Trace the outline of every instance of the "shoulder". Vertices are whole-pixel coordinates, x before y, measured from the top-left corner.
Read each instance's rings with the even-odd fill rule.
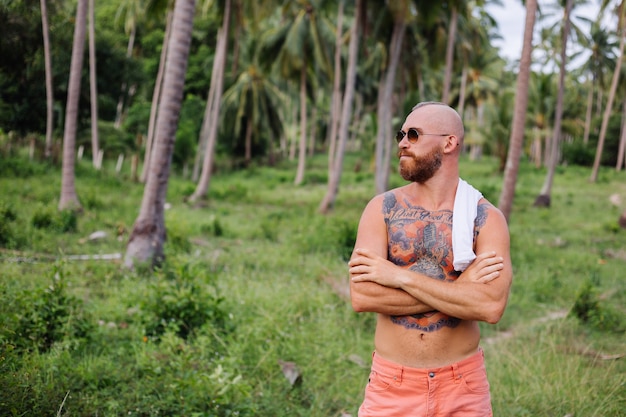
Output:
[[[476,234],[479,236],[481,232],[488,232],[489,234],[504,235],[508,236],[508,225],[506,219],[501,211],[486,199],[482,198],[478,203],[477,210],[477,215],[475,221],[475,226]]]
[[[382,193],[375,196],[371,199],[367,205],[366,210],[373,208],[377,209],[381,213],[385,210],[396,205],[402,199],[402,195],[405,193],[403,189],[405,187],[400,187]]]

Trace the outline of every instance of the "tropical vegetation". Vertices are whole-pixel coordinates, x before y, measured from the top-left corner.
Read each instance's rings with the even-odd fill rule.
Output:
[[[395,172],[393,132],[417,101],[444,101],[462,113],[467,130],[460,173],[503,211],[510,224],[515,279],[507,312],[499,325],[482,327],[496,415],[529,416],[618,416],[626,406],[624,356],[626,288],[623,279],[626,215],[624,169],[626,150],[626,101],[623,60],[626,1],[596,1],[597,16],[581,15],[585,0],[527,1],[522,47],[515,60],[505,59],[495,45],[500,30],[489,11],[504,6],[497,0],[390,0],[385,2],[304,0],[263,1],[221,0],[109,0],[28,0],[0,2],[0,248],[0,415],[199,415],[208,416],[258,415],[355,416],[367,375],[374,316],[352,312],[346,294],[346,260],[352,249],[360,211],[371,196],[401,183]]]

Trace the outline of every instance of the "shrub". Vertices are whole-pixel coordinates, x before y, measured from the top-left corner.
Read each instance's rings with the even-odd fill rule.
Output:
[[[620,333],[626,331],[625,323],[621,315],[608,303],[602,304],[600,298],[597,288],[591,280],[587,280],[582,286],[569,315],[575,316],[584,323],[586,323],[599,330]]]
[[[37,209],[34,213],[32,219],[32,225],[36,228],[56,231],[61,233],[74,232],[77,230],[77,212],[70,210],[65,210],[59,211],[50,206],[45,206]]]
[[[78,342],[87,338],[93,326],[83,308],[82,302],[73,296],[67,294],[66,285],[61,268],[56,265],[51,284],[46,289],[36,289],[32,291],[25,291],[16,303],[18,310],[15,314],[14,329],[6,329],[3,338],[13,345],[20,351],[36,350],[42,352],[48,351],[54,343],[64,341]]]
[[[15,221],[17,218],[17,214],[15,210],[10,206],[4,203],[0,203],[0,246],[9,246],[13,240],[16,234],[15,225]]]
[[[149,287],[149,293],[140,303],[144,316],[145,335],[159,339],[167,330],[173,330],[177,336],[186,339],[195,334],[198,329],[207,323],[211,323],[218,331],[226,329],[228,315],[222,308],[223,298],[219,296],[216,284],[216,277],[190,265],[186,264],[177,270],[166,269],[170,267],[166,264],[163,270],[158,272],[154,282]]]
[[[563,158],[567,163],[575,165],[586,166],[592,166],[595,155],[595,149],[592,149],[591,146],[585,144],[580,142],[575,142],[571,143],[563,143]]]

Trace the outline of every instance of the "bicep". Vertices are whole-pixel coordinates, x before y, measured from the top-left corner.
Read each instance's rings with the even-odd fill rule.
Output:
[[[476,239],[476,253],[482,253],[491,251],[495,251],[498,256],[502,257],[504,266],[498,278],[488,283],[498,296],[508,297],[508,293],[512,280],[512,266],[510,254],[510,239],[508,227],[506,220],[500,211],[493,206],[489,205],[484,223],[479,229]]]
[[[382,205],[379,199],[374,199],[365,208],[359,222],[357,234],[354,249],[359,248],[368,249],[375,252],[379,256],[387,259],[387,231],[385,222],[382,213]]]

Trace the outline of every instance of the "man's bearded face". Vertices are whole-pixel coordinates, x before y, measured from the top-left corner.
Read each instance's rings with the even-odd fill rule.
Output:
[[[400,173],[403,178],[408,181],[420,183],[423,183],[432,178],[437,171],[441,167],[443,156],[443,149],[437,147],[425,155],[421,156],[417,156],[410,153],[406,150],[401,150],[398,152],[398,156],[407,156],[412,159],[401,158],[400,162]]]

